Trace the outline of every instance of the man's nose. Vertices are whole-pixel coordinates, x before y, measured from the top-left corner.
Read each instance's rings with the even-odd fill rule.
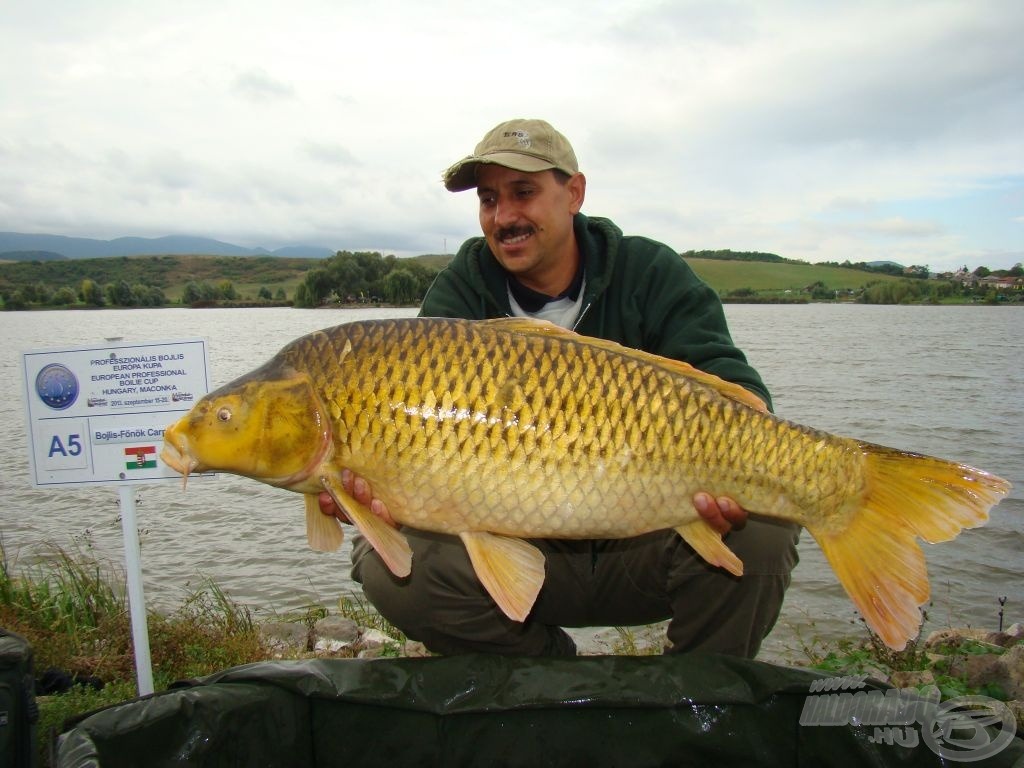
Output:
[[[494,221],[497,226],[502,227],[510,225],[514,223],[518,220],[518,209],[512,200],[506,199],[496,201],[494,208]]]

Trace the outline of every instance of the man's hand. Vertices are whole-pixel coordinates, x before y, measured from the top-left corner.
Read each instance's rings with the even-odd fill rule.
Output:
[[[724,535],[734,528],[740,529],[746,524],[747,512],[732,499],[724,496],[716,497],[704,492],[699,492],[693,496],[694,507],[703,519],[717,532]],[[386,506],[381,500],[373,497],[371,488],[366,480],[344,468],[341,476],[344,490],[388,524],[397,527]],[[320,510],[327,515],[335,516],[347,523],[351,522],[326,491],[319,495]]]
[[[746,524],[747,512],[732,499],[724,496],[716,497],[704,492],[699,492],[694,495],[693,500],[694,507],[703,519],[719,534],[724,535],[733,528],[740,529]]]
[[[373,497],[371,488],[366,480],[347,469],[343,469],[341,474],[342,484],[344,490],[389,525],[398,528],[397,524],[391,516],[385,504],[379,499]],[[347,516],[335,503],[332,497],[326,492],[320,492],[318,499],[319,505],[322,513],[339,518],[342,522],[351,523]]]

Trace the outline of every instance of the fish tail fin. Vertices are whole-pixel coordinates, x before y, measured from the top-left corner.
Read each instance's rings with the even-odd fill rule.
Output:
[[[918,633],[921,620],[919,608],[928,600],[929,588],[924,555],[915,538],[933,543],[951,540],[964,529],[977,527],[987,522],[989,509],[1010,491],[1010,482],[973,467],[861,442],[866,461],[865,492],[857,501],[851,501],[843,523],[817,527],[809,523],[808,530],[817,540],[840,581],[871,629],[891,648],[901,651]]]

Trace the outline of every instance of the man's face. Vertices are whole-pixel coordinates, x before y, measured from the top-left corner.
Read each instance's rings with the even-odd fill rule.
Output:
[[[569,286],[576,269],[576,247],[572,224],[573,216],[581,209],[585,191],[585,180],[582,174],[575,174],[563,185],[552,171],[529,173],[494,165],[482,164],[477,170],[480,225],[489,247],[501,265],[527,286],[554,296]]]

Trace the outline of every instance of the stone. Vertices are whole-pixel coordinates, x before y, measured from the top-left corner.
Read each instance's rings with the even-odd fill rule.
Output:
[[[1006,702],[1006,704],[1015,717],[1017,722],[1018,734],[1024,731],[1024,700],[1011,700]]]
[[[269,622],[260,626],[259,630],[261,638],[271,650],[279,652],[289,650],[296,650],[303,651],[307,649],[309,637],[307,627],[303,624],[292,622]]]
[[[1004,688],[1009,697],[1015,699],[1024,699],[1024,644],[1018,644],[1007,650],[1001,658],[1002,663],[1005,668],[1008,685]]]
[[[360,638],[360,644],[364,649],[373,648],[380,648],[389,645],[397,644],[395,639],[375,628],[368,628],[363,631]]]
[[[423,643],[417,641],[407,640],[405,643],[403,650],[403,656],[413,658],[417,658],[428,657],[433,655],[426,647]]]
[[[889,678],[889,683],[894,686],[900,688],[916,688],[927,685],[934,685],[935,681],[934,675],[931,670],[905,670],[892,672]]]
[[[318,641],[326,641],[347,644],[355,642],[360,637],[360,631],[358,625],[350,619],[338,616],[329,616],[316,622],[314,629],[314,634]]]
[[[337,654],[348,649],[353,645],[354,641],[349,641],[326,639],[317,639],[314,645],[314,651],[321,654]]]
[[[950,628],[933,631],[924,642],[925,650],[947,647],[957,647],[965,640],[983,640],[988,633],[986,629],[966,628]]]
[[[986,635],[984,642],[988,644],[1008,648],[1018,643],[1020,638],[1005,632],[991,632]]]

